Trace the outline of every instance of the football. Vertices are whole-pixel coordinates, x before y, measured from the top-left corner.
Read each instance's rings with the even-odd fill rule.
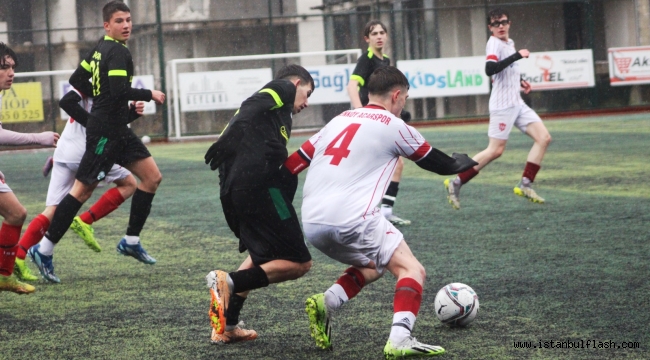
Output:
[[[451,326],[465,326],[471,323],[477,316],[479,308],[479,302],[478,297],[474,290],[469,286],[461,283],[451,283],[439,290],[434,300],[436,315],[442,322]]]

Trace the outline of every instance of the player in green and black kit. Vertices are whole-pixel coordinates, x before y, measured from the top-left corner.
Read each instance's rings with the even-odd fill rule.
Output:
[[[388,39],[386,26],[381,22],[377,20],[371,20],[366,25],[364,29],[364,38],[369,46],[367,53],[363,54],[358,59],[357,64],[350,78],[347,88],[353,110],[368,105],[368,91],[366,86],[371,74],[378,68],[390,65],[390,60],[387,55],[383,53],[383,49]],[[396,199],[404,163],[401,156],[398,161],[390,183],[382,200],[381,208],[380,208],[382,215],[394,225],[410,225],[411,221],[403,219],[393,214],[392,209]],[[411,114],[407,111],[403,109],[399,117],[406,122],[410,122]]]
[[[218,140],[210,147],[205,156],[206,164],[210,164],[212,170],[219,168],[221,202],[228,225],[239,239],[239,252],[247,250],[249,254],[237,271],[228,273],[220,270],[211,271],[206,277],[212,298],[209,312],[213,328],[211,338],[214,343],[230,343],[254,340],[257,336],[256,331],[243,329],[238,326],[239,313],[249,291],[284,281],[296,279],[304,275],[311,267],[311,257],[305,243],[299,222],[292,204],[298,180],[282,165],[288,156],[286,147],[291,133],[292,117],[306,107],[314,85],[313,79],[307,70],[297,65],[288,65],[278,71],[274,80],[243,102]]]
[[[162,178],[159,169],[145,146],[129,127],[129,101],[148,101],[153,100],[160,104],[165,101],[165,94],[156,90],[132,89],[131,84],[133,73],[133,61],[126,45],[132,29],[130,10],[125,4],[119,1],[111,1],[104,6],[102,11],[106,36],[102,39],[82,62],[70,79],[70,84],[89,97],[93,97],[94,102],[87,126],[86,151],[80,163],[72,190],[60,203],[55,212],[50,226],[42,241],[30,249],[28,254],[36,264],[44,278],[49,281],[58,282],[53,272],[52,258],[53,248],[66,232],[83,203],[89,198],[99,182],[104,178],[114,164],[122,165],[140,179],[138,188],[133,196],[129,224],[125,236],[116,247],[120,254],[131,256],[144,263],[154,264],[155,260],[147,254],[140,244],[139,234],[149,214],[153,198]]]

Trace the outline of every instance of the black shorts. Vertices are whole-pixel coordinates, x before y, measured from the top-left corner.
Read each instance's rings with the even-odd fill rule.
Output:
[[[124,166],[131,163],[151,156],[147,148],[131,129],[126,129],[125,131],[121,131],[119,135],[110,137],[98,135],[86,134],[86,150],[81,161],[75,178],[85,184],[89,185],[102,180],[110,170],[114,164]]]
[[[311,260],[311,256],[306,246],[302,231],[294,208],[286,195],[276,188],[256,188],[252,189],[233,190],[221,196],[221,201],[225,217],[230,228],[240,240],[239,247],[240,252],[248,251],[254,264],[258,266],[273,260],[286,260],[298,263],[303,263]]]

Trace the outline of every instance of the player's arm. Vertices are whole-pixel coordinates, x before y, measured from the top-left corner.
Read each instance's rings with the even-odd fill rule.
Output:
[[[354,70],[350,77],[349,82],[347,87],[347,91],[350,98],[351,106],[354,109],[362,107],[363,105],[361,102],[359,92],[359,87],[365,85],[366,79],[368,79],[370,75],[369,70],[370,64],[370,60],[364,53],[358,60]]]
[[[211,169],[215,170],[228,158],[234,155],[238,147],[245,135],[247,130],[250,126],[254,126],[254,122],[266,111],[273,110],[280,108],[290,101],[292,103],[295,98],[295,86],[294,89],[293,98],[286,94],[287,87],[276,84],[278,82],[274,81],[265,86],[264,88],[244,101],[216,142],[209,148],[204,157],[206,164],[210,164]]]
[[[127,55],[121,47],[116,47],[109,55],[107,61],[109,85],[111,96],[116,99],[126,101],[132,100],[137,101],[152,101],[152,91],[147,89],[136,89],[131,86],[129,76],[127,73]]]
[[[92,97],[93,95],[92,85],[90,81],[92,75],[90,66],[86,60],[83,60],[69,79],[69,83],[76,89],[88,97]]]
[[[502,71],[510,65],[516,61],[523,58],[522,54],[517,52],[512,55],[498,62],[496,55],[489,55],[486,62],[485,71],[488,76],[494,75]]]
[[[359,84],[360,84],[358,80],[351,78],[347,86],[347,90],[350,100],[351,106],[354,110],[355,109],[363,106],[361,102],[358,87],[359,89]]]
[[[59,106],[71,117],[77,122],[83,126],[86,127],[88,120],[89,113],[80,105],[82,98],[76,91],[71,90],[67,94],[63,96],[59,102]]]
[[[4,129],[0,123],[0,145],[32,145],[55,146],[59,138],[59,134],[54,132],[48,131],[40,133],[20,133]]]

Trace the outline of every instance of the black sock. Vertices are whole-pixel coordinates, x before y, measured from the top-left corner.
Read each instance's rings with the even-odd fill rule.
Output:
[[[382,199],[382,205],[394,206],[395,199],[397,195],[399,188],[399,182],[391,181],[385,194],[383,198]]]
[[[246,298],[240,296],[233,292],[230,297],[228,306],[226,312],[226,326],[230,325],[233,326],[239,324],[239,315],[244,303]]]
[[[45,234],[46,237],[55,244],[59,242],[70,226],[74,218],[83,204],[71,195],[67,194],[59,204],[56,209],[51,222],[50,226]]]
[[[155,193],[150,193],[137,189],[134,194],[132,199],[129,223],[127,228],[126,235],[131,236],[139,236],[142,229],[147,219],[150,212],[152,203]]]
[[[267,276],[263,269],[256,266],[252,268],[229,273],[234,285],[232,293],[239,293],[260,288],[265,287],[269,285],[269,281]]]

